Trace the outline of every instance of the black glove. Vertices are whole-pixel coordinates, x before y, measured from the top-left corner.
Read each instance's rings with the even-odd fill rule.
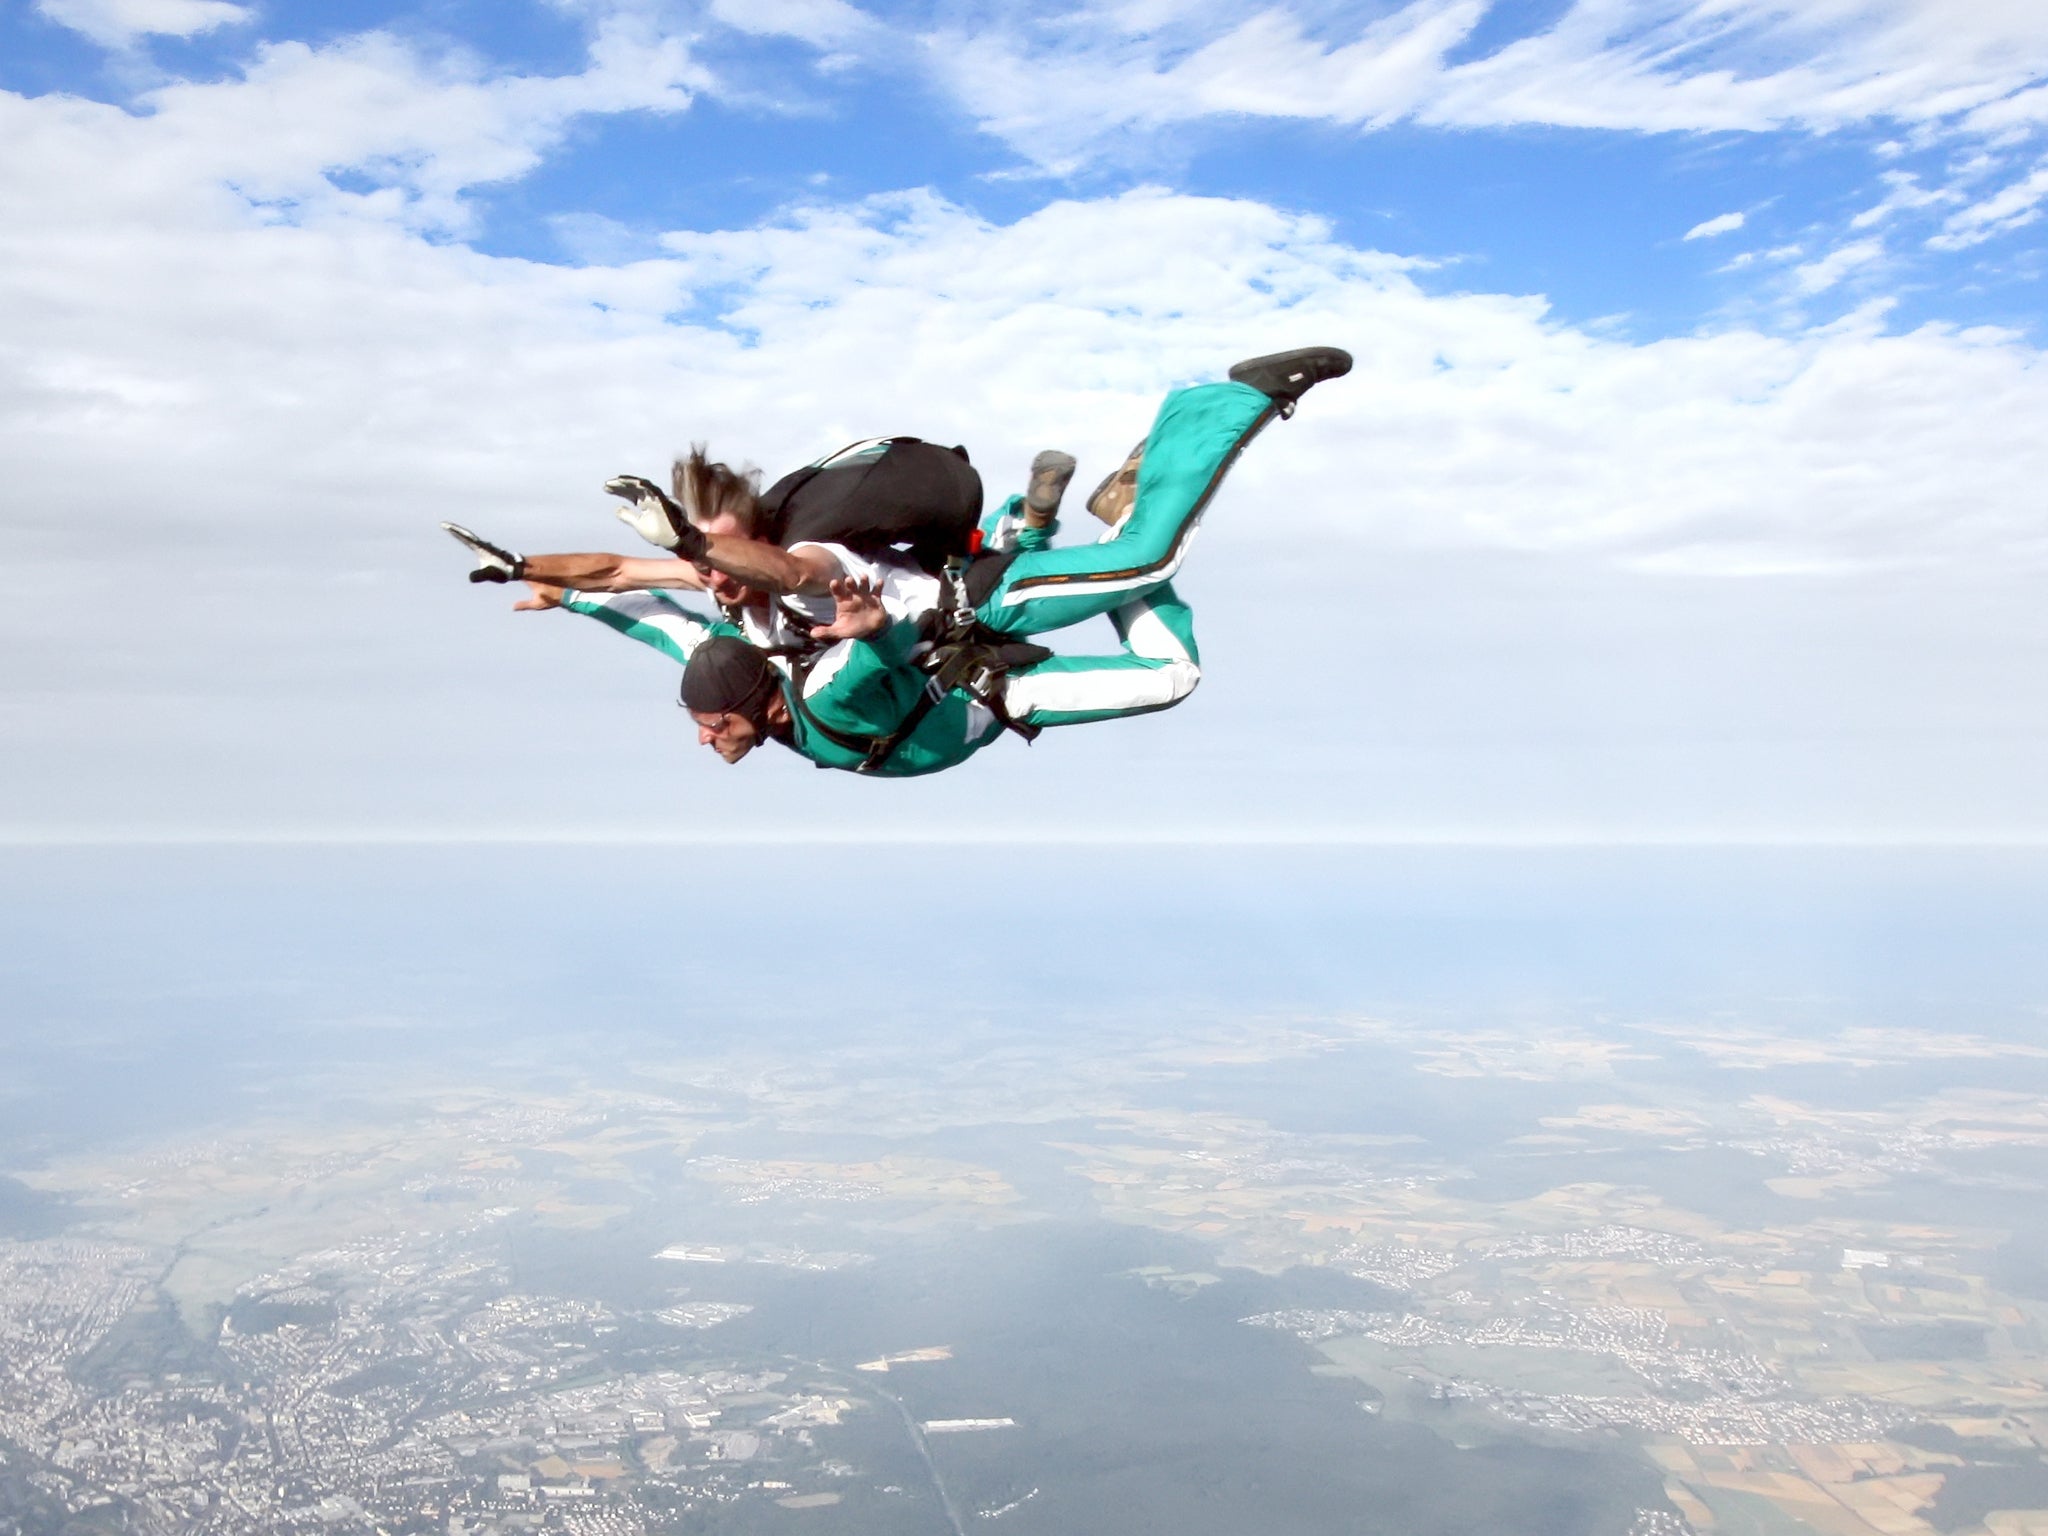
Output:
[[[672,498],[651,482],[639,476],[619,475],[605,482],[606,491],[632,504],[618,511],[618,517],[650,543],[672,551],[683,559],[702,560],[709,543],[703,532],[690,522],[682,507]]]
[[[471,583],[503,583],[524,578],[525,569],[524,557],[492,543],[458,524],[443,521],[440,526],[477,556],[478,565],[468,573]]]

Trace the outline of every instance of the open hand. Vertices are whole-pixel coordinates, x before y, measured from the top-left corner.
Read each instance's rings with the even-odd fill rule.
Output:
[[[607,481],[604,488],[609,493],[626,501],[628,505],[617,510],[617,516],[645,540],[687,558],[700,557],[703,551],[703,536],[688,520],[682,507],[656,485],[642,477],[631,475],[618,475]]]
[[[813,627],[812,638],[834,640],[871,638],[887,626],[888,618],[873,581],[865,578],[855,579],[841,576],[830,581],[829,591],[835,602],[835,615],[830,623]]]
[[[531,595],[514,603],[514,611],[543,611],[561,606],[565,588],[527,578],[526,583]]]

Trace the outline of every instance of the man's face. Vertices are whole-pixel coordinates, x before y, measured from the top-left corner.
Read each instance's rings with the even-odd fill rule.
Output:
[[[706,590],[713,600],[727,607],[745,606],[760,600],[763,594],[725,573],[700,565],[697,570],[706,578]],[[698,526],[708,535],[743,536],[738,519],[729,512],[705,520]]]
[[[736,763],[758,744],[761,735],[751,720],[736,712],[702,712],[693,710],[688,713],[698,728],[700,744],[710,747],[728,763]]]

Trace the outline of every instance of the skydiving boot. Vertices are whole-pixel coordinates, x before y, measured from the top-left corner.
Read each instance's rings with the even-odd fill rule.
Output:
[[[1283,419],[1291,417],[1299,397],[1315,384],[1344,376],[1354,366],[1350,353],[1336,347],[1310,347],[1247,359],[1229,368],[1229,379],[1251,386],[1274,400]]]
[[[1039,452],[1033,460],[1025,499],[1024,528],[1049,529],[1056,521],[1060,503],[1078,463],[1073,455],[1054,450]]]
[[[1114,528],[1129,512],[1135,500],[1137,479],[1145,445],[1142,439],[1131,451],[1124,463],[1101,482],[1090,495],[1086,504],[1089,512],[1103,522]]]

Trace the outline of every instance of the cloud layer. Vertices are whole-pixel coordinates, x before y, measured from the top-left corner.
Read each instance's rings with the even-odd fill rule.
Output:
[[[985,6],[967,11],[926,39],[936,65],[987,128],[1034,162],[1061,166],[1121,133],[1230,114],[1306,118],[1371,128],[1405,119],[1456,128],[1531,125],[1659,132],[1834,128],[1879,119],[1910,126],[1954,120],[1984,134],[2039,127],[2048,117],[2048,25],[2024,2],[1951,7],[1934,0],[1833,0],[1790,8],[1765,0],[1573,0],[1553,22],[1534,33],[1492,35],[1514,12],[1479,0],[1414,0],[1360,20],[1357,12],[1283,2],[1250,14],[1206,0],[1157,0],[1144,6],[1094,6],[1047,17],[1034,6]]]
[[[254,15],[249,7],[224,0],[37,0],[37,10],[44,16],[74,30],[105,47],[124,48],[147,36],[188,38],[217,28],[249,22]]]
[[[1412,680],[1474,677],[1458,635],[1489,635],[1503,666],[1476,717],[1542,731],[1513,700],[1551,698],[1554,719],[1634,719],[1633,747],[1772,729],[1723,647],[1732,630],[1797,631],[1796,613],[1839,604],[1851,634],[1884,628],[1845,593],[1870,592],[1976,656],[1984,588],[2042,568],[2048,371],[2036,346],[2010,331],[1931,324],[1897,333],[1877,305],[1823,328],[1722,327],[1647,343],[1558,321],[1539,296],[1452,290],[1415,258],[1348,245],[1314,215],[1160,188],[1058,200],[1000,222],[923,189],[791,208],[748,228],[669,230],[648,259],[577,267],[490,255],[467,243],[473,187],[524,174],[586,114],[683,110],[718,83],[680,41],[610,16],[577,74],[521,76],[382,36],[264,45],[228,80],[157,86],[132,111],[75,97],[0,95],[0,140],[35,148],[0,162],[0,313],[0,437],[17,594],[0,635],[30,665],[13,673],[7,797],[25,821],[77,825],[575,822],[677,814],[642,797],[683,748],[653,706],[672,685],[656,665],[549,618],[509,620],[458,581],[462,561],[431,527],[450,514],[529,549],[609,539],[598,482],[619,469],[651,472],[691,437],[778,470],[877,430],[967,442],[998,491],[1048,444],[1079,452],[1085,478],[1117,462],[1163,390],[1272,347],[1322,339],[1350,346],[1360,364],[1246,460],[1189,575],[1217,659],[1202,696],[1171,718],[976,772],[982,785],[1033,785],[1070,813],[1213,819],[1262,749],[1238,731],[1264,709],[1296,753],[1289,816],[1551,825],[1613,814],[1665,827],[1705,785],[1663,764],[1666,787],[1599,787],[1486,750],[1432,785],[1480,784],[1462,812],[1416,790],[1416,765],[1474,726]],[[1775,785],[1705,819],[1780,825],[1823,803],[1951,825],[2007,825],[2048,726],[2022,708],[2013,748],[1965,815],[1942,822],[1942,761],[1912,757],[1914,794]],[[1366,666],[1413,726],[1339,709],[1301,659],[1340,656],[1376,614],[1403,613],[1442,649],[1410,668]],[[1867,672],[1816,665],[1798,695],[1843,731],[1893,722]],[[1656,658],[1625,705],[1566,684],[1633,632]],[[781,825],[794,779],[753,769],[743,786],[717,781],[727,822]],[[1547,605],[1469,608],[1472,591],[1510,592],[1539,568],[1609,617]],[[1703,629],[1660,629],[1646,583],[1680,583]],[[1145,793],[1146,754],[1172,745],[1193,799]],[[852,788],[802,779],[805,806],[853,815]],[[1976,732],[2008,704],[1989,686],[1962,722]],[[1893,692],[1929,710],[1947,683],[1918,677]],[[838,27],[837,11],[790,9],[778,25]],[[947,784],[930,803],[969,808],[987,790]],[[1252,657],[1301,681],[1253,689]],[[1396,20],[1449,27],[1465,14],[1449,5]],[[1714,714],[1668,711],[1665,687]],[[1800,670],[1758,653],[1755,676]]]

